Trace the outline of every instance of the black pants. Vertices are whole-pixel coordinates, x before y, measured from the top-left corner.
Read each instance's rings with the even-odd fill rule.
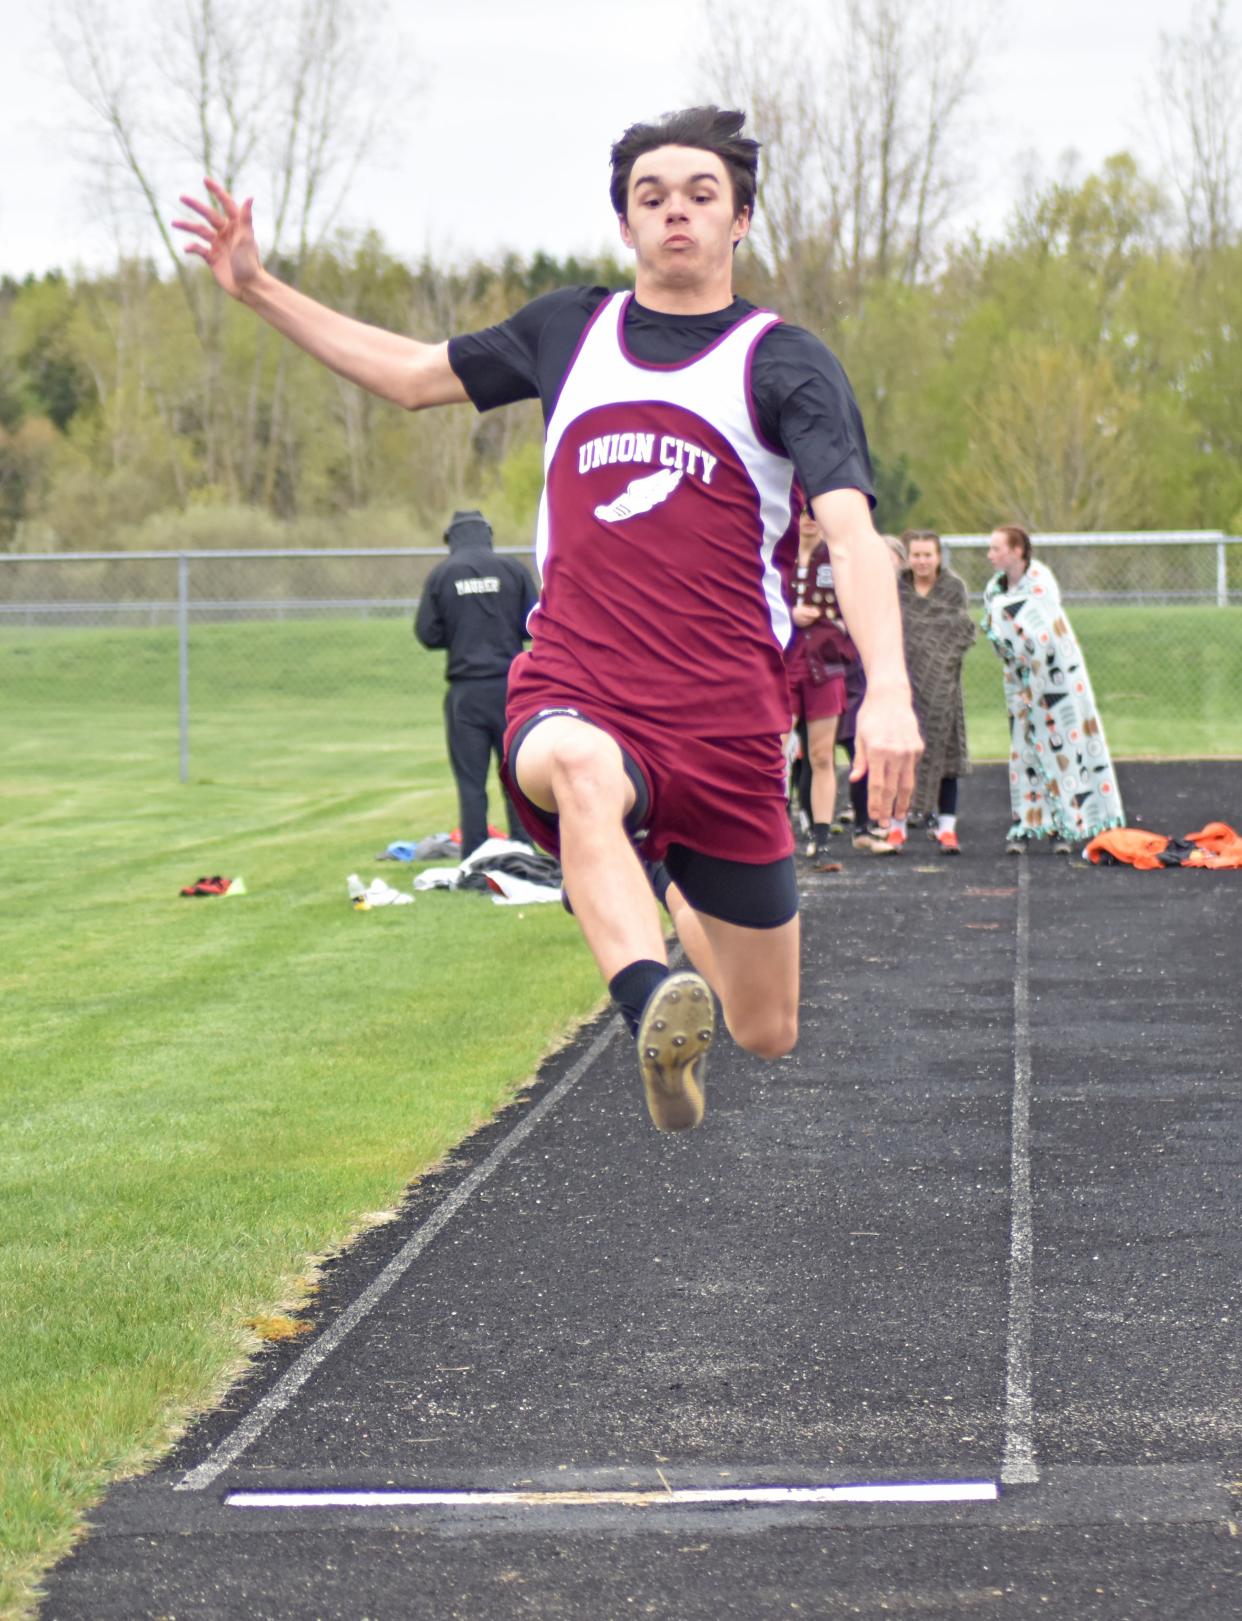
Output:
[[[487,778],[492,757],[500,761],[504,734],[507,676],[450,683],[445,700],[445,720],[449,759],[458,789],[462,857],[466,857],[487,839]],[[505,795],[508,831],[514,839],[527,839],[513,807]]]

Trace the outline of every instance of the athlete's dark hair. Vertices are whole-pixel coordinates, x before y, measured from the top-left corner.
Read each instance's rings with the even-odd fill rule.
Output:
[[[1025,529],[1017,525],[997,525],[996,532],[1005,536],[1011,549],[1019,550],[1025,563],[1029,564],[1031,557],[1031,537]]]
[[[759,143],[740,133],[746,117],[743,112],[707,105],[665,114],[658,122],[632,124],[611,149],[610,197],[615,212],[624,219],[633,164],[642,154],[670,144],[708,151],[722,158],[732,186],[734,216],[754,212]]]

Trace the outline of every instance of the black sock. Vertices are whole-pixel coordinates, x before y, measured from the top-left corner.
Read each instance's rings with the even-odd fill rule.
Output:
[[[851,803],[854,810],[856,831],[866,831],[869,822],[868,813],[868,779],[866,774],[856,782],[851,780],[849,787]]]
[[[649,959],[640,959],[630,964],[615,975],[609,982],[609,991],[625,1019],[631,1035],[636,1037],[642,1012],[651,994],[671,972],[665,964]]]
[[[812,832],[814,843],[821,846],[828,844],[831,838],[831,829],[829,824],[818,822],[814,822]]]

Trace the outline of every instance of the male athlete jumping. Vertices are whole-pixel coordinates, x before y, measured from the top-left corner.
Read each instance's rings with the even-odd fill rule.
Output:
[[[743,115],[706,106],[630,127],[612,149],[611,201],[636,264],[635,294],[574,287],[542,296],[496,327],[433,345],[386,332],[331,311],[269,275],[257,255],[250,210],[208,179],[212,204],[182,197],[199,219],[177,221],[222,288],[338,374],[410,410],[470,401],[481,411],[529,396],[542,399],[546,427],[545,482],[537,544],[543,594],[530,622],[533,646],[511,666],[505,772],[526,827],[562,860],[566,891],[589,947],[634,1036],[652,1120],[662,1131],[694,1127],[702,1119],[704,1063],[714,1032],[713,990],[735,1041],[764,1058],[788,1053],[797,1039],[799,924],[781,739],[789,718],[782,650],[791,629],[772,552],[789,530],[795,472],[829,544],[838,599],[867,671],[867,695],[858,718],[854,773],[869,772],[871,817],[906,814],[921,744],[910,699],[893,571],[870,517],[871,476],[863,425],[842,368],[815,337],[732,295],[733,250],[751,227],[759,144],[741,134]],[[694,971],[670,973],[654,890],[664,899]]]

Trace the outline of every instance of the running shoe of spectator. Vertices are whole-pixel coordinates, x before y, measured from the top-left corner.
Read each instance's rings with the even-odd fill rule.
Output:
[[[961,854],[958,838],[955,830],[947,830],[933,833],[933,837],[944,855],[949,856],[957,856]]]
[[[1027,852],[1027,841],[1022,838],[1013,838],[1006,841],[1005,854],[1012,856],[1025,856]]]
[[[899,853],[899,846],[889,842],[888,830],[872,826],[863,831],[855,834],[852,841],[854,850],[873,855],[894,855]]]

